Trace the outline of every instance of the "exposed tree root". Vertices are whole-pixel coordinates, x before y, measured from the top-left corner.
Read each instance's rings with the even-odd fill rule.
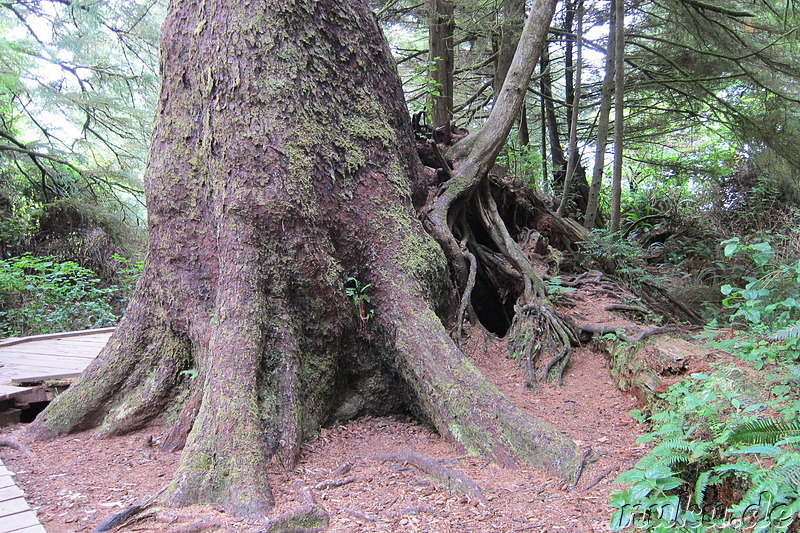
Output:
[[[330,517],[329,513],[320,505],[313,503],[307,503],[297,509],[283,513],[268,521],[266,527],[263,529],[264,533],[316,533],[324,531],[328,528]]]
[[[29,448],[13,436],[7,435],[0,435],[0,446],[9,447],[18,451],[25,455],[30,457],[34,455]]]
[[[638,313],[642,315],[646,316],[652,312],[643,306],[624,304],[613,304],[605,307],[605,311],[626,311]]]
[[[109,531],[122,525],[149,507],[161,494],[167,490],[168,484],[154,495],[144,497],[135,504],[118,513],[112,514],[100,523],[93,531],[93,533]]]
[[[212,520],[210,521],[206,521],[196,522],[192,524],[189,524],[168,530],[166,533],[199,533],[213,529],[221,529],[225,526],[220,520]]]
[[[518,310],[511,328],[509,349],[514,357],[523,361],[526,386],[530,389],[538,389],[536,373],[537,358],[543,350],[551,355],[550,359],[546,362],[542,371],[541,380],[546,382],[557,381],[559,385],[563,385],[563,373],[570,360],[573,343],[577,345],[577,338],[572,328],[544,301],[537,303],[527,304]],[[549,346],[544,343],[550,342]]]
[[[208,517],[204,517],[180,515],[170,512],[164,509],[158,509],[151,514],[139,516],[138,520],[142,521],[146,518],[151,517],[158,522],[164,523],[166,527],[176,526],[169,529],[165,529],[166,533],[197,533],[214,529],[224,529],[225,525],[222,521]]]
[[[345,513],[356,518],[356,519],[360,520],[364,522],[374,523],[378,521],[378,518],[373,516],[368,515],[359,511],[347,508],[343,508],[340,512]]]
[[[312,488],[315,490],[320,491],[338,487],[354,482],[356,479],[353,475],[342,478],[326,480],[315,484]]]
[[[704,322],[700,315],[681,301],[676,299],[665,289],[653,283],[645,282],[640,289],[636,291],[637,296],[641,297],[644,302],[647,306],[663,316],[672,317],[678,321],[685,321],[695,325],[702,325]]]
[[[571,486],[570,485],[570,490],[575,490],[582,474],[584,467],[594,461],[590,459],[592,452],[592,448],[587,448],[582,455],[581,460],[576,469],[573,482]]]
[[[599,474],[586,486],[581,490],[587,491],[595,486],[603,479],[611,473],[613,469],[609,468]]]
[[[423,455],[412,451],[406,451],[392,454],[378,455],[373,458],[381,462],[396,462],[411,465],[434,478],[439,484],[449,491],[462,493],[475,502],[486,504],[487,502],[480,489],[471,479],[456,471],[446,467]]]
[[[467,260],[469,264],[469,273],[466,287],[464,289],[460,303],[456,321],[457,332],[456,341],[459,348],[462,346],[462,338],[464,314],[469,304],[472,292],[475,286],[477,271],[477,261],[475,257],[467,248],[468,237],[465,237],[460,244],[460,247],[464,256]]]
[[[584,332],[600,335],[612,334],[616,335],[618,339],[630,343],[638,343],[654,335],[680,332],[682,329],[678,327],[656,327],[644,330],[635,335],[630,335],[621,328],[608,327],[604,326],[596,326],[592,324],[576,324],[571,317],[568,318],[575,328]]]
[[[289,510],[278,515],[267,521],[266,526],[262,531],[264,533],[317,533],[327,529],[330,521],[330,516],[326,509],[315,501],[312,491],[309,487],[304,487],[301,492],[303,503],[299,508]]]

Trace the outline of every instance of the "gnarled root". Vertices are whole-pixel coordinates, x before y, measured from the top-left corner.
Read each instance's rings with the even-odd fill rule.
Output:
[[[573,344],[577,344],[577,339],[573,330],[550,306],[544,299],[518,307],[511,329],[509,348],[514,357],[522,362],[524,370],[526,388],[539,390],[537,374],[537,360],[540,353],[548,353],[550,357],[541,370],[541,380],[548,382],[557,381],[558,385],[563,385],[563,373],[570,360]]]

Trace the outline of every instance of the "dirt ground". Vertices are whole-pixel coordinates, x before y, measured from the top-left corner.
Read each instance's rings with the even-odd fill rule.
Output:
[[[291,473],[276,468],[268,477],[277,501],[276,514],[299,507],[310,496],[330,514],[329,532],[407,531],[412,532],[609,532],[609,495],[616,487],[612,482],[618,473],[629,468],[647,451],[634,441],[643,431],[627,413],[636,406],[636,399],[619,391],[612,382],[604,354],[587,346],[576,349],[561,388],[545,385],[540,393],[525,389],[519,363],[507,357],[505,342],[478,335],[470,340],[465,350],[476,365],[514,402],[556,427],[583,449],[592,448],[590,459],[574,489],[539,471],[524,469],[504,469],[477,457],[465,455],[457,446],[410,419],[363,418],[342,426],[322,430],[318,438],[305,444],[301,463]],[[98,441],[91,430],[49,442],[29,443],[33,458],[9,448],[0,448],[0,457],[12,472],[49,533],[89,532],[108,516],[157,493],[169,483],[180,455],[162,452],[157,445],[165,428],[152,427],[127,436]],[[191,531],[261,531],[264,526],[236,520],[210,505],[171,510],[154,504],[119,531],[187,533]],[[377,461],[376,455],[414,450],[470,478],[481,490],[487,503],[479,503],[434,481],[430,476],[407,464]],[[344,484],[325,489],[326,480]],[[610,322],[609,317],[591,316],[595,320]],[[20,428],[5,428],[6,434]]]

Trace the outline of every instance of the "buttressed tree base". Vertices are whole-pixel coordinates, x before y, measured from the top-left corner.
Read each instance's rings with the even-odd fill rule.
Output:
[[[290,467],[297,462],[301,443],[323,425],[362,415],[409,411],[464,447],[504,465],[527,463],[569,479],[580,461],[574,443],[513,405],[469,363],[442,325],[457,316],[471,264],[458,246],[470,236],[458,222],[479,197],[488,214],[484,220],[524,281],[519,303],[544,340],[558,353],[570,349],[568,336],[550,308],[539,279],[494,216],[485,176],[508,130],[489,125],[457,154],[451,178],[433,204],[423,208],[427,193],[426,177],[417,155],[398,76],[386,42],[366,3],[360,0],[265,0],[258,2],[189,0],[171,3],[162,38],[162,89],[146,177],[149,235],[146,266],[124,318],[107,347],[74,385],[51,404],[30,427],[30,435],[46,439],[96,426],[107,437],[131,431],[164,414],[172,425],[165,447],[184,450],[167,498],[173,504],[218,503],[242,517],[260,517],[270,512],[274,501],[264,473],[271,460]],[[556,2],[537,1],[524,31],[529,46],[509,73],[511,96],[524,90],[528,80],[512,77],[526,59],[535,65]],[[365,297],[353,284],[368,291],[371,313],[357,312]],[[432,236],[425,231],[417,210],[421,208]]]

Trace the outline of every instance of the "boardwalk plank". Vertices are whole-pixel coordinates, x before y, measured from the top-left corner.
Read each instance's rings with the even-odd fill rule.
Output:
[[[34,369],[36,370],[59,369],[72,369],[77,368],[84,369],[93,359],[87,359],[83,361],[59,361],[56,359],[53,361],[41,360],[37,360],[21,362],[10,362],[2,356],[0,356],[0,361],[5,361],[6,367],[1,374],[17,373],[22,371]]]
[[[2,374],[6,374],[28,368],[85,368],[94,358],[59,358],[51,356],[34,356],[34,357],[23,355],[21,356],[17,355],[18,360],[12,359],[4,354],[0,353],[0,360],[7,366],[2,370]]]
[[[2,340],[0,340],[0,347],[29,342],[33,341],[48,340],[80,336],[93,336],[111,334],[117,328],[113,327],[108,327],[106,328],[100,328],[89,330],[84,330],[68,332],[54,333],[24,337],[19,337]]]
[[[101,351],[111,334],[108,329],[101,332],[85,331],[0,341],[0,399],[12,398],[29,390],[29,387],[15,387],[9,386],[12,381],[27,379],[33,381],[49,376],[79,375]],[[47,533],[25,500],[23,492],[15,485],[12,474],[0,461],[0,533]]]
[[[19,497],[17,498],[0,502],[0,515],[5,516],[16,514],[20,513],[24,511],[30,510],[29,506],[23,497]]]
[[[9,396],[13,396],[19,394],[24,391],[29,389],[29,387],[21,387],[6,385],[0,385],[0,400],[6,400]]]
[[[40,525],[31,526],[16,530],[10,533],[48,533],[43,526],[39,524]]]
[[[40,523],[37,517],[33,511],[28,510],[22,512],[0,517],[0,531],[7,533],[16,532],[25,528],[40,525]]]
[[[5,501],[24,496],[23,492],[15,485],[11,485],[0,489],[0,502]]]
[[[14,357],[47,356],[59,358],[90,358],[95,357],[102,347],[102,345],[96,346],[91,345],[75,346],[76,347],[68,346],[62,347],[48,342],[43,344],[35,343],[31,343],[31,345],[20,345],[11,347],[4,349],[0,353],[6,354],[7,353]]]

